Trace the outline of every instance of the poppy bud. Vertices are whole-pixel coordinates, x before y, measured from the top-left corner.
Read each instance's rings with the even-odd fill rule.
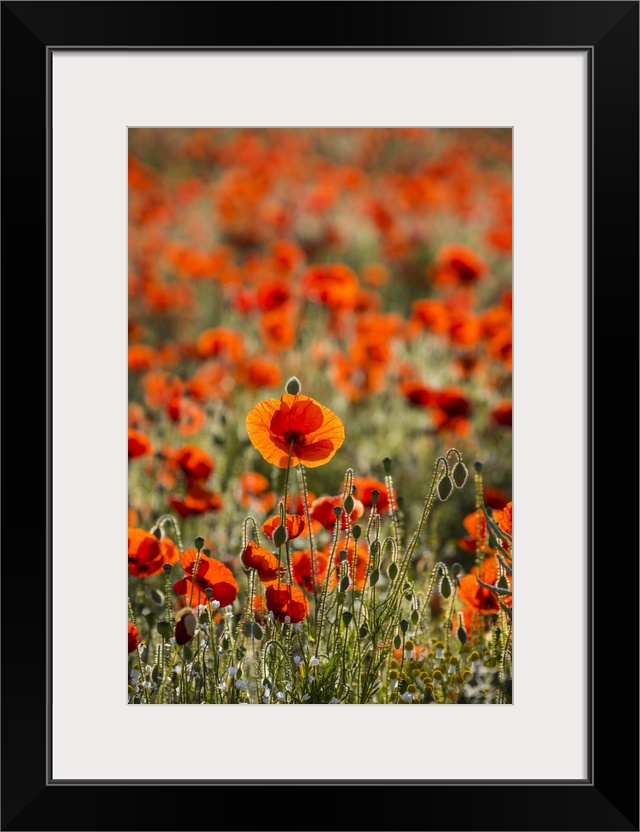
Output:
[[[260,626],[255,622],[254,622],[252,626],[252,634],[254,638],[258,640],[262,639],[263,635],[263,632]]]
[[[457,488],[462,488],[466,482],[468,475],[468,471],[465,465],[460,460],[454,468],[453,473],[453,480]]]
[[[212,591],[211,587],[206,587],[205,590],[205,594],[208,600],[211,600],[213,595],[213,591]]]
[[[403,633],[406,633],[408,629],[409,623],[404,619],[403,618],[400,622],[400,628]]]
[[[464,645],[466,643],[467,637],[466,631],[465,631],[463,627],[459,627],[457,632],[457,636],[460,643]]]
[[[474,464],[474,468],[477,473],[479,473],[482,471],[483,465],[480,461],[475,461]]]
[[[159,527],[155,527],[152,531],[151,533],[159,540],[161,540],[163,535],[162,536],[162,531]]]
[[[360,627],[359,632],[359,638],[363,638],[367,636],[369,632],[366,624],[364,624]]]
[[[350,495],[346,497],[344,503],[344,507],[347,514],[349,515],[353,512],[355,504],[353,497]]]
[[[384,460],[383,458],[383,463],[384,469],[387,474],[391,473],[392,460],[388,457],[387,456]]]
[[[352,530],[354,539],[357,540],[360,538],[362,530],[360,525],[354,525]]]
[[[287,382],[285,386],[285,390],[287,394],[294,395],[298,395],[301,390],[301,383],[297,377],[293,376]]]
[[[441,501],[446,501],[450,495],[453,490],[452,482],[449,476],[445,475],[440,481],[438,485],[438,494]]]
[[[340,506],[336,506],[332,509],[337,519],[340,519],[342,512],[342,507]]]
[[[163,565],[163,569],[166,575],[169,575],[171,572],[173,567],[171,563],[166,563]]]
[[[371,492],[371,501],[373,506],[376,506],[379,498],[380,494],[379,490],[374,488]]]
[[[396,649],[399,649],[402,643],[402,638],[398,635],[396,635],[393,642]]]
[[[348,589],[349,585],[349,576],[345,576],[341,579],[340,584],[340,592],[344,592]]]
[[[419,614],[417,610],[413,610],[411,614],[411,621],[414,625],[418,624],[419,618]]]
[[[388,573],[390,580],[394,581],[398,573],[398,568],[396,564],[392,562],[389,568]]]
[[[373,587],[378,582],[379,578],[379,570],[375,569],[371,572],[370,579],[370,585]]]
[[[370,553],[372,558],[376,558],[379,555],[381,547],[379,540],[374,540],[370,545]]]
[[[342,612],[342,619],[345,626],[349,625],[353,617],[352,613],[350,611],[346,610]]]
[[[277,527],[274,531],[273,536],[273,541],[277,548],[282,546],[286,541],[287,537],[286,528],[282,525]]]
[[[202,537],[198,537],[194,539],[194,544],[197,550],[201,551],[205,541]]]
[[[509,589],[509,587],[507,579],[505,575],[501,575],[497,583],[497,587],[501,589]]]
[[[440,593],[442,597],[446,599],[450,597],[451,593],[451,585],[449,580],[447,576],[445,575],[442,580],[440,586]]]
[[[192,639],[194,634],[197,622],[194,614],[191,608],[185,608],[178,612],[176,617],[175,638],[177,644],[184,645]]]

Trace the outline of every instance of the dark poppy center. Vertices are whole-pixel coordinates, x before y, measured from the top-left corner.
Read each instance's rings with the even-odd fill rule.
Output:
[[[297,445],[301,446],[305,445],[307,440],[305,435],[297,431],[289,430],[284,433],[284,440],[288,443],[292,442]]]

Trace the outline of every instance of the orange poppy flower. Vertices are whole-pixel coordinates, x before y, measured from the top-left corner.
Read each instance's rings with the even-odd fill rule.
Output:
[[[137,646],[141,643],[141,639],[138,631],[136,627],[132,622],[128,622],[128,653],[136,652]]]
[[[203,426],[205,422],[205,412],[202,407],[186,397],[180,395],[176,395],[169,400],[166,405],[166,412],[170,419],[178,425],[178,429],[182,435],[189,436],[193,435],[199,431]]]
[[[483,614],[491,614],[500,612],[497,594],[478,583],[477,577],[478,571],[477,567],[473,567],[470,573],[459,580],[458,591],[458,596],[465,606]],[[480,568],[480,578],[483,582],[494,585],[498,576],[497,559],[494,555],[485,558]],[[511,595],[499,596],[506,606],[511,606]]]
[[[474,283],[487,272],[487,266],[484,260],[470,247],[460,244],[450,244],[442,247],[439,251],[436,258],[435,280],[443,285],[458,284],[468,285]]]
[[[402,393],[408,400],[411,404],[423,407],[427,407],[435,404],[437,393],[418,381],[409,380],[401,383],[400,388]]]
[[[284,623],[287,616],[292,624],[301,622],[309,613],[309,603],[302,590],[288,584],[275,582],[266,587],[266,604],[269,611],[273,613],[276,620]]]
[[[413,319],[432,332],[442,334],[448,331],[450,324],[450,312],[447,306],[443,301],[432,299],[419,299],[413,303],[412,308]]]
[[[129,572],[138,577],[145,577],[160,573],[165,562],[158,538],[143,529],[135,528],[128,528],[128,560]]]
[[[302,288],[307,298],[313,302],[320,303],[333,309],[345,309],[353,308],[357,298],[359,290],[358,280],[355,274],[347,265],[339,264],[325,264],[313,266],[307,269],[302,277]]]
[[[163,564],[168,563],[172,565],[176,564],[180,556],[179,550],[176,544],[167,536],[163,536],[159,541],[161,554],[163,559]]]
[[[198,338],[196,344],[197,351],[201,357],[206,358],[222,356],[226,357],[231,363],[236,364],[242,360],[244,353],[244,345],[242,335],[234,330],[229,328],[221,327],[204,330]]]
[[[206,597],[205,590],[209,587],[212,591],[212,600],[217,600],[222,607],[232,604],[236,597],[238,590],[238,586],[231,571],[219,561],[200,554],[197,571],[194,578],[194,569],[198,553],[196,548],[184,550],[180,558],[181,565],[187,575],[172,586],[176,594],[186,597],[187,602],[194,605],[206,604]]]
[[[364,546],[359,546],[357,552],[354,576],[354,561],[355,544],[352,539],[347,548],[347,572],[350,582],[350,589],[354,589],[359,591],[364,588],[367,568],[369,562],[369,558]],[[336,550],[334,558],[334,564],[329,581],[329,590],[333,589],[336,585],[339,572],[340,560],[340,552]],[[324,550],[328,558],[330,555],[331,545]]]
[[[458,545],[466,551],[475,552],[477,547],[477,541],[480,545],[480,550],[490,554],[494,551],[489,547],[489,543],[486,520],[483,512],[480,509],[465,516],[463,521],[463,525],[468,534],[467,536],[458,540]]]
[[[316,499],[310,506],[310,515],[311,519],[319,521],[326,530],[333,532],[336,522],[336,516],[334,512],[334,508],[342,505],[342,495],[334,496],[323,496]],[[354,499],[354,508],[348,518],[343,510],[341,516],[341,529],[346,529],[347,525],[347,519],[352,523],[364,514],[364,508],[363,504],[360,500]]]
[[[370,477],[353,477],[353,483],[356,487],[356,494],[360,502],[366,507],[373,507],[372,494],[372,490],[377,490],[379,494],[376,507],[379,514],[389,508],[389,503],[388,492],[384,483]]]
[[[315,552],[313,566],[312,565],[311,552],[308,550],[299,550],[294,552],[291,560],[293,581],[308,592],[313,593],[314,589],[314,576],[316,588],[320,589],[324,583],[328,562],[328,558],[326,554],[322,552]]]
[[[148,345],[138,344],[131,344],[128,349],[128,368],[133,371],[141,371],[148,370],[156,363],[156,353],[154,349]]]
[[[148,437],[142,432],[129,428],[128,431],[128,458],[133,459],[153,453],[153,447]]]
[[[513,510],[512,503],[510,500],[500,512],[497,511],[494,513],[498,524],[501,529],[511,536],[513,535],[512,524],[512,512]]]
[[[266,345],[273,350],[281,351],[291,347],[296,343],[297,328],[295,324],[296,318],[292,303],[287,303],[265,312],[260,319],[260,333]]]
[[[194,445],[186,445],[177,450],[175,461],[184,472],[188,478],[206,480],[210,475],[214,468],[214,461],[207,453],[200,448]]]
[[[291,468],[301,463],[308,467],[316,467],[329,461],[344,442],[344,427],[340,419],[330,410],[309,397],[300,395],[283,394],[280,399],[269,399],[259,402],[246,416],[246,426],[250,440],[266,461],[285,469],[291,448]]]
[[[367,364],[355,364],[348,358],[337,351],[332,357],[332,380],[336,387],[353,402],[358,402],[370,395],[381,390],[384,385],[385,377],[384,365],[375,363]]]
[[[275,581],[284,574],[285,568],[278,560],[277,556],[263,547],[253,541],[249,541],[241,556],[243,562],[246,567],[255,569],[261,582],[266,584]]]
[[[291,296],[291,289],[290,284],[280,279],[274,279],[265,281],[259,285],[256,296],[259,309],[263,311],[268,311],[279,307],[288,302]]]
[[[190,482],[187,492],[183,499],[173,494],[169,498],[169,505],[183,518],[193,515],[199,515],[214,511],[218,511],[222,509],[222,500],[219,495],[205,488],[197,482]]]
[[[306,525],[304,517],[297,515],[285,514],[286,520],[287,540],[298,538],[304,531]],[[273,536],[276,528],[280,526],[280,515],[275,515],[264,522],[262,526],[262,530],[269,538],[273,540]]]
[[[512,427],[512,404],[511,400],[505,400],[498,403],[491,412],[491,417],[497,424],[505,426]]]
[[[278,364],[268,359],[257,356],[255,356],[244,363],[239,373],[239,378],[248,386],[254,388],[273,388],[280,387],[282,383],[282,375]]]

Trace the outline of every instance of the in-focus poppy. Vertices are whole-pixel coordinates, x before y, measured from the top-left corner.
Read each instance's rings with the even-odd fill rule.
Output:
[[[333,532],[337,520],[334,510],[335,507],[341,506],[343,499],[341,494],[334,496],[322,496],[313,501],[310,507],[310,515],[311,519],[319,521],[326,530]],[[359,499],[354,499],[354,507],[348,519],[344,510],[342,511],[340,525],[341,529],[347,529],[347,519],[352,523],[364,515],[364,507],[362,503]]]
[[[180,558],[181,565],[187,576],[174,584],[173,588],[176,594],[184,596],[191,605],[207,604],[205,590],[209,587],[212,591],[212,600],[217,600],[222,607],[232,604],[236,597],[238,590],[238,586],[230,569],[220,562],[201,553],[199,558],[197,571],[194,578],[194,570],[198,553],[196,548],[184,550]]]
[[[285,514],[287,537],[288,540],[294,539],[298,537],[304,532],[306,524],[303,516],[297,515]],[[275,515],[264,522],[262,526],[262,530],[269,538],[273,540],[273,536],[276,528],[280,526],[280,515]]]
[[[322,552],[316,551],[312,562],[310,550],[298,550],[293,553],[291,560],[293,581],[308,592],[313,593],[314,589],[314,577],[316,589],[321,589],[325,579],[328,562],[328,558],[326,554]]]
[[[303,395],[283,394],[280,400],[270,399],[259,402],[246,416],[246,426],[250,440],[266,461],[285,469],[291,451],[291,468],[301,463],[307,467],[316,467],[329,461],[344,442],[344,426],[336,414],[313,399]]]
[[[257,571],[259,579],[263,583],[270,583],[276,580],[284,574],[285,568],[283,564],[280,564],[276,555],[253,541],[249,541],[242,554],[242,560],[246,568],[253,568]]]
[[[275,582],[267,586],[265,596],[268,610],[273,613],[276,620],[284,623],[287,616],[291,624],[299,623],[309,614],[309,603],[302,590],[288,584]]]
[[[160,573],[164,563],[163,553],[160,546],[160,542],[156,536],[142,529],[136,528],[128,528],[128,562],[129,572],[138,577],[145,577]]]
[[[498,600],[498,595],[480,584],[477,579],[478,567],[473,567],[470,573],[459,580],[458,589],[458,596],[465,606],[483,614],[491,614],[501,612]],[[484,583],[495,585],[498,575],[498,562],[495,555],[490,555],[484,559],[480,568],[479,577]],[[500,596],[506,606],[511,606],[511,595]]]

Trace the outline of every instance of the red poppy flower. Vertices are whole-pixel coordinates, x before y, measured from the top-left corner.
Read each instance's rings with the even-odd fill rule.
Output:
[[[483,259],[470,247],[460,244],[450,244],[442,247],[439,251],[436,258],[436,281],[443,284],[461,284],[466,285],[474,283],[487,272],[487,266]]]
[[[333,532],[336,521],[336,516],[334,512],[334,508],[342,505],[342,495],[335,496],[322,496],[313,501],[310,507],[310,517],[314,520],[319,521],[328,531]],[[353,510],[348,518],[352,523],[364,514],[364,506],[360,500],[354,499],[354,506]],[[346,514],[343,509],[341,516],[341,528],[346,530],[347,524],[347,519]]]
[[[207,453],[200,448],[194,445],[185,445],[178,450],[176,454],[175,461],[189,478],[206,480],[210,475],[214,468],[214,461]]]
[[[268,359],[257,356],[246,361],[239,371],[239,378],[248,386],[254,388],[276,388],[281,386],[282,382],[282,375],[279,366],[274,362]]]
[[[308,299],[314,302],[320,303],[333,309],[348,309],[353,307],[357,298],[359,289],[358,279],[353,271],[345,265],[339,263],[318,265],[308,268],[302,277],[302,287]]]
[[[357,552],[354,575],[354,561],[355,544],[352,539],[347,548],[347,572],[350,582],[350,589],[354,589],[359,591],[364,588],[367,568],[369,562],[369,558],[364,546],[359,546]],[[336,585],[339,572],[340,560],[340,551],[336,551],[334,557],[334,564],[329,581],[329,589],[331,590]],[[325,549],[325,555],[330,556],[330,546]]]
[[[304,517],[297,515],[285,514],[286,521],[287,539],[289,540],[294,539],[301,535],[304,531],[306,525]],[[269,538],[273,540],[273,536],[276,528],[280,525],[280,515],[275,515],[264,522],[262,526],[262,530]]]
[[[283,280],[279,279],[265,281],[259,285],[257,292],[257,303],[259,308],[263,311],[268,311],[279,307],[288,302],[291,296],[291,288],[289,284]]]
[[[276,620],[284,623],[287,616],[292,624],[301,622],[309,613],[309,603],[302,590],[288,584],[275,582],[266,587],[266,604],[269,611],[273,613]]]
[[[279,399],[269,399],[259,402],[246,416],[246,426],[250,440],[266,461],[286,469],[290,449],[292,468],[300,463],[308,467],[316,467],[329,461],[344,442],[344,426],[338,417],[330,410],[308,396],[285,394]]]
[[[465,606],[484,614],[491,614],[500,612],[497,594],[478,583],[477,577],[478,571],[477,567],[473,567],[470,573],[460,579],[458,587],[458,596]],[[497,558],[492,555],[485,558],[480,568],[480,579],[485,583],[494,585],[498,576]],[[507,606],[511,606],[511,595],[499,596]]]
[[[290,348],[295,344],[297,332],[295,312],[292,303],[287,303],[265,312],[261,317],[259,323],[261,335],[266,345],[273,350],[280,351]]]
[[[226,357],[232,364],[236,364],[242,360],[244,353],[244,345],[242,335],[234,330],[229,328],[221,327],[204,330],[198,338],[196,344],[197,351],[201,357],[206,358],[222,356]]]
[[[164,562],[163,553],[160,546],[160,542],[156,536],[142,529],[136,528],[128,528],[128,560],[129,572],[138,577],[146,577],[161,572]]]
[[[270,511],[274,506],[276,502],[276,495],[270,488],[270,482],[265,476],[257,472],[246,472],[241,475],[240,481],[242,489],[241,504],[245,508],[253,506],[258,510],[265,512]]]
[[[189,398],[179,395],[175,395],[166,403],[166,412],[170,419],[177,424],[179,432],[184,436],[191,436],[195,434],[203,427],[206,418],[204,409]]]
[[[148,437],[142,432],[129,428],[128,431],[128,458],[133,459],[153,453],[153,447]]]
[[[188,487],[187,494],[182,498],[172,494],[169,498],[169,505],[183,518],[193,515],[199,515],[214,511],[220,511],[222,508],[222,500],[219,495],[205,488],[197,482],[191,482]]]
[[[376,506],[378,512],[381,513],[386,510],[389,506],[388,492],[384,483],[370,477],[353,477],[353,483],[356,487],[355,494],[365,507],[373,507],[372,491],[377,490],[379,494]]]
[[[253,568],[257,571],[260,581],[265,584],[270,583],[276,580],[284,574],[285,568],[278,560],[277,556],[263,547],[260,546],[253,541],[249,541],[242,554],[242,560],[246,568]]]
[[[494,516],[499,527],[504,531],[511,536],[513,535],[512,524],[512,503],[510,500],[501,511],[494,511]]]
[[[308,592],[313,593],[314,589],[314,576],[315,580],[316,589],[320,589],[325,579],[328,562],[328,558],[326,554],[322,552],[315,552],[314,556],[313,567],[310,550],[299,550],[294,552],[291,560],[293,581]]]
[[[505,426],[512,427],[512,402],[509,400],[505,400],[498,403],[491,412],[491,417],[497,424]]]
[[[491,554],[493,550],[489,545],[486,520],[483,512],[480,509],[465,516],[462,524],[469,535],[458,540],[458,545],[466,551],[475,552],[477,547],[477,540],[480,545],[480,550]]]
[[[152,347],[141,344],[131,344],[128,349],[128,368],[133,371],[149,370],[156,363],[156,352]]]
[[[186,576],[174,584],[173,588],[176,594],[184,596],[188,603],[195,605],[207,603],[205,591],[209,587],[212,591],[212,600],[217,600],[222,607],[232,604],[236,597],[238,590],[238,586],[231,571],[219,561],[200,554],[197,571],[194,578],[194,570],[198,552],[193,548],[184,551],[179,559]]]
[[[437,393],[418,381],[410,380],[401,383],[400,388],[402,393],[409,401],[412,404],[423,407],[428,407],[434,404],[436,400]]]
[[[128,653],[131,653],[135,651],[140,643],[141,643],[141,639],[138,631],[136,627],[132,622],[128,622]]]

